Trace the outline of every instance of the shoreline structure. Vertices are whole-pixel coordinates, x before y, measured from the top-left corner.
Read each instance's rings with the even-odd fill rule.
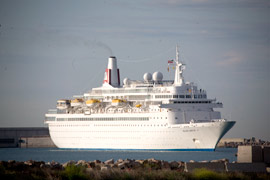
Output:
[[[0,179],[21,179],[22,176],[25,179],[237,179],[270,179],[270,146],[265,147],[257,146],[238,146],[237,162],[231,162],[227,159],[223,159],[207,161],[202,161],[196,162],[192,160],[188,162],[178,161],[170,161],[158,160],[153,158],[141,160],[129,159],[119,159],[115,162],[113,158],[103,162],[98,160],[90,161],[78,160],[80,161],[69,161],[63,164],[54,161],[45,163],[44,161],[36,161],[30,160],[22,162],[12,160],[6,161],[0,161]]]
[[[231,163],[226,159],[215,160],[202,162],[197,162],[189,161],[191,162],[173,161],[169,162],[167,161],[157,160],[152,158],[143,160],[120,159],[116,161],[112,159],[102,162],[98,160],[87,162],[83,160],[77,161],[71,161],[61,164],[53,161],[46,163],[42,161],[33,161],[31,160],[23,162],[9,161],[0,161],[0,177],[9,178],[20,179],[20,177],[36,179],[44,178],[47,179],[104,179],[148,179],[196,179],[207,178],[222,179],[220,178],[233,179],[238,178],[245,179],[249,178],[254,179],[270,179],[269,164],[263,163]]]
[[[157,170],[160,169],[166,169],[177,170],[185,172],[189,172],[195,169],[200,168],[204,168],[209,169],[214,171],[225,172],[264,172],[270,172],[270,146],[263,147],[261,146],[239,146],[237,154],[237,161],[231,162],[226,158],[217,160],[203,161],[198,161],[190,160],[189,162],[177,161],[167,161],[154,159],[154,158],[140,160],[130,159],[119,159],[115,162],[113,158],[103,162],[99,160],[89,161],[82,160],[76,161],[69,161],[65,163],[59,163],[54,161],[45,163],[44,161],[38,161],[30,160],[23,162],[13,160],[5,161],[0,161],[0,166],[13,167],[21,167],[25,166],[34,167],[44,168],[44,167],[56,169],[63,169],[70,165],[81,166],[95,170],[101,170],[118,169],[122,170],[126,169],[149,168]]]
[[[223,159],[207,161],[198,161],[198,162],[191,160],[189,162],[177,161],[167,161],[151,158],[149,159],[137,159],[139,160],[131,159],[119,159],[115,162],[114,159],[110,159],[103,162],[99,160],[89,161],[82,160],[76,161],[72,160],[64,163],[60,163],[53,161],[49,162],[28,160],[29,161],[16,161],[12,160],[6,161],[0,161],[0,166],[8,168],[14,168],[18,170],[18,168],[48,168],[56,170],[62,170],[70,166],[74,166],[85,167],[89,171],[96,170],[100,171],[111,170],[136,170],[140,169],[149,170],[160,170],[164,169],[171,170],[176,170],[182,172],[191,172],[196,169],[206,169],[218,172],[245,172],[264,173],[269,172],[270,164],[262,162],[250,163],[245,162],[241,163],[237,162],[231,162],[227,159]]]

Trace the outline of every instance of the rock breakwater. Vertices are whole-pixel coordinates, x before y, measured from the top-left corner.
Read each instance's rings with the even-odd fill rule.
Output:
[[[62,164],[54,161],[50,162],[36,161],[31,160],[23,162],[13,161],[14,160],[6,161],[0,161],[0,178],[27,179],[33,179],[37,178],[46,179],[104,179],[115,177],[122,177],[122,179],[128,178],[135,179],[142,179],[149,176],[149,179],[166,179],[171,176],[176,177],[172,179],[179,179],[179,177],[184,177],[192,179],[197,172],[198,169],[211,172],[220,175],[228,174],[225,176],[235,177],[237,178],[235,173],[241,173],[241,176],[245,176],[245,173],[252,173],[255,178],[259,176],[268,178],[270,177],[267,171],[267,165],[263,163],[231,163],[226,159],[199,162],[189,161],[191,162],[173,161],[170,162],[151,158],[151,159],[138,160],[132,159],[120,159],[116,160],[112,159],[103,162],[98,160],[92,161],[86,161],[82,160],[76,161],[69,161]]]

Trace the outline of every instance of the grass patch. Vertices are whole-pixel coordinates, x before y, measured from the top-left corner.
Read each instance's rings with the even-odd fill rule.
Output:
[[[85,167],[81,166],[76,166],[73,164],[72,164],[68,166],[61,172],[61,176],[63,180],[85,180],[89,179],[86,174],[85,171]]]
[[[192,177],[193,175],[194,179],[207,180],[224,180],[228,179],[228,176],[225,175],[227,174],[219,173],[203,168],[200,169],[195,169],[192,173]]]

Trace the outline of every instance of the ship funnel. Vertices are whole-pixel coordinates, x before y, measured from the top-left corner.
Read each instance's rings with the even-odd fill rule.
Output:
[[[107,68],[105,72],[103,84],[107,83],[114,87],[116,87],[120,86],[120,78],[119,69],[117,67],[117,62],[116,57],[112,56],[108,58],[108,64]]]

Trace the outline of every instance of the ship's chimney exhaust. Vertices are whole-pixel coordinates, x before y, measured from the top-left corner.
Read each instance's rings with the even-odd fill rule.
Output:
[[[112,56],[110,57],[109,57],[108,61],[108,65],[106,70],[105,73],[103,84],[107,83],[114,87],[119,87],[120,85],[120,78],[119,69],[117,67],[117,62],[116,57]]]

